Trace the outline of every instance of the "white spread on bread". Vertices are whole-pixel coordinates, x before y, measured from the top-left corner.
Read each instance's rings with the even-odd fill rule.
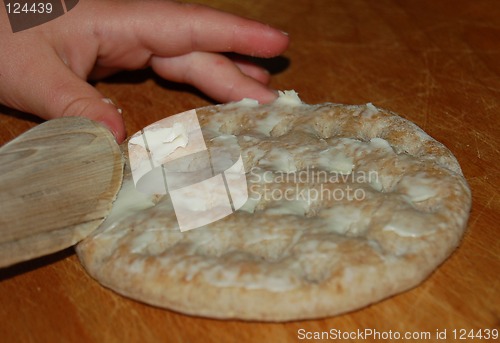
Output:
[[[180,147],[185,148],[187,145],[189,140],[188,135],[188,128],[180,122],[175,122],[172,127],[164,128],[160,127],[151,129],[144,133],[147,138],[147,147],[143,135],[131,138],[131,143],[136,144],[155,152],[158,156],[167,156]]]

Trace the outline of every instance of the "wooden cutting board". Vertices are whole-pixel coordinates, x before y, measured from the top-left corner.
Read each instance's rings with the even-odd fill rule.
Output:
[[[282,58],[266,62],[274,73],[271,86],[277,89],[295,89],[305,102],[314,103],[329,101],[352,104],[371,103],[398,113],[417,124],[436,139],[445,144],[457,157],[472,190],[473,204],[467,232],[460,247],[430,278],[417,288],[359,311],[332,318],[280,324],[247,323],[238,321],[220,321],[191,317],[145,305],[122,297],[101,286],[88,276],[71,249],[43,258],[0,270],[0,335],[2,342],[218,342],[314,342],[305,338],[318,332],[355,334],[352,339],[344,339],[339,342],[371,342],[375,334],[413,334],[422,338],[396,340],[402,342],[494,342],[486,339],[458,339],[500,326],[500,243],[499,234],[500,212],[499,179],[500,133],[498,129],[500,110],[500,2],[493,0],[424,0],[412,1],[390,0],[263,0],[245,1],[223,0],[200,0],[199,2],[269,23],[289,33],[292,44]],[[208,100],[191,88],[163,81],[148,71],[123,74],[97,84],[98,89],[122,108],[129,135],[169,115],[210,104]],[[0,143],[5,143],[35,125],[29,116],[0,108]],[[363,338],[357,334],[370,331],[374,334]]]

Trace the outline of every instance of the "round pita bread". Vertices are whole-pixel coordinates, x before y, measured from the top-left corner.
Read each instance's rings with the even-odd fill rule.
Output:
[[[247,174],[249,200],[236,212],[211,224],[185,232],[180,231],[170,196],[156,197],[136,191],[127,165],[125,179],[111,215],[100,228],[77,246],[78,255],[88,272],[101,283],[121,294],[146,303],[188,314],[215,318],[269,321],[286,321],[331,316],[360,308],[416,286],[446,259],[458,245],[464,232],[471,204],[470,191],[456,160],[450,151],[430,137],[414,124],[394,114],[371,105],[350,106],[327,103],[318,105],[303,104],[293,92],[285,92],[272,104],[260,105],[250,100],[198,109],[197,113],[208,148],[216,147],[222,141],[231,140],[239,145]]]

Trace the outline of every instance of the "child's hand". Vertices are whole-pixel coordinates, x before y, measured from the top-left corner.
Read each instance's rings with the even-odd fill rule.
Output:
[[[101,122],[110,128],[120,143],[126,137],[123,121],[116,107],[103,99],[103,95],[86,82],[87,78],[101,78],[122,70],[140,69],[149,66],[161,76],[172,81],[189,83],[215,99],[224,102],[249,97],[265,102],[271,101],[276,96],[266,85],[269,79],[268,72],[257,66],[233,61],[217,52],[232,52],[261,57],[272,57],[280,54],[286,49],[288,42],[286,34],[262,24],[202,6],[182,4],[166,1],[132,1],[80,0],[77,6],[63,16],[42,25],[12,34],[5,12],[0,15],[0,103],[47,119],[63,116],[85,116]]]

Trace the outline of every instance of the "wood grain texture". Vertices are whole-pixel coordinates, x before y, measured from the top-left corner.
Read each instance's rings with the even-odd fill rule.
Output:
[[[98,227],[107,215],[120,187],[123,173],[121,151],[113,136],[101,125],[86,118],[68,117],[45,122],[35,127],[6,144],[0,148],[0,267],[8,266],[12,264],[58,251],[74,245]]]
[[[496,328],[500,327],[500,242],[499,238],[500,206],[498,183],[500,172],[497,161],[499,156],[500,36],[500,2],[487,0],[400,1],[338,0],[256,1],[204,0],[206,4],[275,25],[290,34],[291,44],[284,58],[265,63],[280,72],[273,76],[272,87],[279,89],[296,89],[305,102],[315,103],[328,101],[351,104],[370,102],[398,113],[419,125],[432,136],[446,145],[457,157],[472,189],[473,205],[467,233],[460,248],[422,285],[410,291],[356,312],[329,319],[281,324],[268,324],[200,319],[150,307],[121,297],[101,287],[86,274],[71,250],[0,271],[0,337],[7,342],[299,342],[298,331],[303,329],[309,332],[336,329],[346,332],[369,329],[385,332],[430,332],[435,339],[436,330],[447,330],[447,341],[454,341],[451,330]],[[168,115],[209,104],[208,100],[190,88],[163,81],[146,71],[119,75],[97,85],[98,89],[123,108],[129,134]],[[30,118],[4,109],[0,116],[1,142],[7,142],[35,124]]]

